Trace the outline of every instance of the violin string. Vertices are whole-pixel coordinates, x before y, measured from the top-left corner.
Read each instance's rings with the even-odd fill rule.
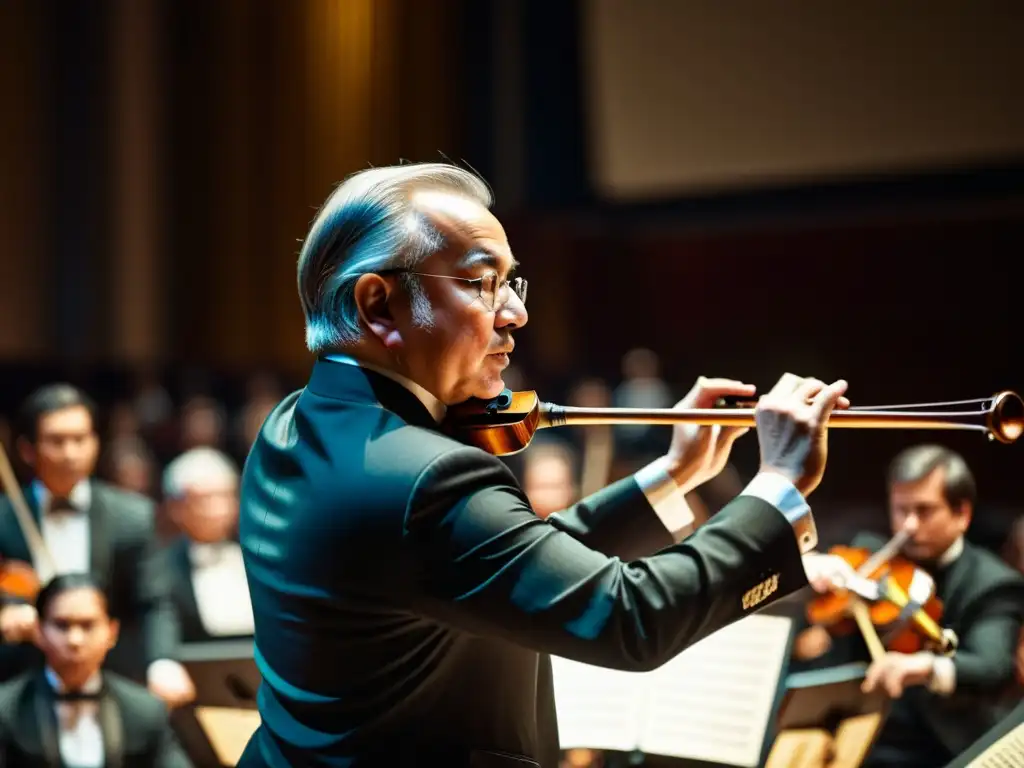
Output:
[[[844,410],[850,411],[857,410],[909,410],[921,408],[930,408],[947,407],[976,404],[980,406],[991,401],[991,397],[978,399],[924,403],[888,405],[852,406]]]

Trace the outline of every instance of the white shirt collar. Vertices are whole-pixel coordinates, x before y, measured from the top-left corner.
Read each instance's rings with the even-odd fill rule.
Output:
[[[937,563],[941,568],[947,566],[959,558],[964,549],[964,538],[961,536],[955,540],[951,546],[938,558]]]
[[[410,379],[395,372],[342,354],[331,354],[325,356],[326,359],[343,364],[353,365],[373,371],[392,380],[406,388],[420,400],[438,424],[442,421],[446,413],[446,405],[435,396],[423,387]]]
[[[97,670],[82,687],[81,692],[87,694],[91,694],[99,692],[102,686],[102,673]],[[53,690],[58,693],[64,693],[66,688],[60,677],[56,674],[52,668],[46,666],[44,672],[47,679]]]
[[[69,495],[68,500],[77,511],[83,512],[88,510],[91,504],[91,486],[89,480],[85,479],[81,481],[74,487]],[[50,491],[38,480],[32,480],[32,489],[40,511],[44,513],[48,511],[51,497]]]

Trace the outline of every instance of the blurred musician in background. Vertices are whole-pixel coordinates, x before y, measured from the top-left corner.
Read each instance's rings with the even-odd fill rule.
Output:
[[[572,445],[557,439],[537,439],[523,455],[522,470],[522,487],[535,513],[543,519],[560,510],[568,508],[580,498],[578,478],[578,460]]]
[[[865,765],[874,768],[894,766],[944,766],[997,722],[1015,688],[1015,655],[1024,613],[1024,579],[994,554],[965,540],[976,502],[976,484],[969,467],[960,455],[940,445],[924,444],[903,451],[892,461],[887,478],[890,523],[894,535],[902,529],[908,536],[901,553],[934,577],[936,594],[945,607],[940,624],[955,631],[960,643],[952,659],[924,652],[910,654],[890,652],[870,665],[865,683],[867,690],[881,689],[894,699],[892,710]],[[827,661],[838,663],[868,656],[861,636],[833,643],[824,627],[812,627],[804,631],[797,645],[827,652]],[[851,544],[877,551],[886,543],[881,537],[861,533]]]
[[[97,581],[87,574],[74,573],[56,577],[40,592],[35,606],[40,619],[39,641],[46,667],[30,670],[0,686],[0,764],[6,768],[187,768],[191,765],[171,729],[166,705],[143,687],[119,675],[102,670],[107,654],[118,640],[118,622],[110,615],[106,596]]]
[[[171,591],[181,623],[181,641],[188,643],[224,639],[250,638],[253,633],[253,619],[241,550],[237,540],[239,470],[225,453],[212,448],[194,448],[173,460],[164,471],[163,488],[167,512],[181,533],[167,548],[165,553],[172,586]]]
[[[169,594],[169,579],[162,564],[154,528],[154,504],[145,497],[113,487],[92,477],[99,453],[94,406],[86,394],[70,384],[53,384],[38,389],[23,403],[18,424],[17,448],[34,477],[22,493],[31,512],[30,531],[27,535],[8,497],[0,498],[0,558],[26,562],[35,568],[41,584],[62,573],[91,572],[110,595],[111,610],[121,621],[120,640],[109,656],[108,667],[146,685],[172,705],[191,699],[193,686],[182,666],[173,660],[178,647],[178,626]],[[7,679],[39,661],[39,653],[31,644],[38,631],[36,610],[30,603],[6,597],[0,610],[0,678]]]

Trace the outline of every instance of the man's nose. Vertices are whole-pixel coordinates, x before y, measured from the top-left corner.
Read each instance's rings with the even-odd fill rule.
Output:
[[[523,302],[515,292],[511,292],[508,302],[499,310],[496,316],[496,327],[505,328],[522,328],[528,323],[528,313]]]
[[[915,514],[910,514],[905,517],[902,528],[909,534],[915,533],[919,527],[919,521]]]

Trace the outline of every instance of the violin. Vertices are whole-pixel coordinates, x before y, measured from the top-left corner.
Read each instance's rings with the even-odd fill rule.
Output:
[[[911,654],[925,649],[947,656],[955,654],[958,639],[953,631],[939,626],[944,612],[942,601],[936,596],[934,579],[923,569],[903,557],[891,554],[901,546],[907,535],[901,532],[876,554],[864,548],[834,546],[828,553],[842,558],[858,575],[851,583],[817,596],[807,607],[807,618],[812,623],[825,628],[835,635],[847,634],[858,627],[865,631],[864,621],[869,621],[874,634],[888,651]]]
[[[55,561],[44,540],[24,497],[4,448],[0,444],[0,483],[12,506],[18,524],[23,534],[30,551],[37,561],[49,565],[52,573],[56,572]],[[34,604],[42,585],[42,580],[33,566],[21,560],[0,558],[0,596],[17,598]]]
[[[441,428],[454,438],[498,456],[518,453],[528,446],[539,429],[579,425],[650,424],[670,425],[683,423],[732,427],[755,427],[755,403],[745,402],[739,407],[720,407],[700,409],[662,408],[573,407],[542,402],[535,391],[505,391],[488,400],[473,399],[449,407]],[[979,432],[991,440],[1010,445],[1024,433],[1024,401],[1017,393],[1006,390],[991,397],[973,400],[883,407],[853,407],[832,412],[827,423],[830,428],[965,430]]]
[[[0,596],[16,598],[34,604],[41,587],[41,581],[34,568],[29,564],[19,560],[1,560],[0,565]]]

